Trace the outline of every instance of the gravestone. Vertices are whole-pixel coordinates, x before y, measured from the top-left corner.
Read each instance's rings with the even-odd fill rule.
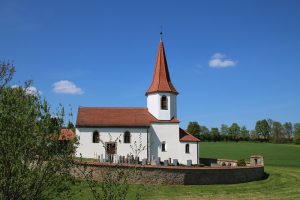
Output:
[[[156,160],[154,155],[151,156],[151,160],[150,164],[152,165],[156,165]]]
[[[168,160],[164,160],[164,166],[168,166]]]
[[[156,161],[156,165],[159,166],[161,165],[160,161],[160,157],[157,157],[155,161]]]
[[[192,160],[187,160],[187,166],[192,166]]]
[[[178,159],[173,159],[173,164],[174,166],[178,166]]]
[[[147,159],[142,159],[142,165],[146,165],[147,163]]]
[[[115,153],[113,156],[113,163],[117,163],[118,161],[118,157]]]

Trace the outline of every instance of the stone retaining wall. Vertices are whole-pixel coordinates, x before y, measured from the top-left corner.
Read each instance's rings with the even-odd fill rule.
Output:
[[[263,166],[241,167],[197,167],[175,166],[154,166],[148,165],[144,166],[138,165],[127,165],[115,164],[103,163],[91,162],[79,163],[78,161],[77,166],[82,169],[85,164],[88,170],[93,170],[94,179],[101,182],[105,174],[114,170],[121,169],[125,173],[129,174],[129,183],[138,184],[159,184],[182,185],[192,185],[215,184],[230,184],[254,181],[261,180],[265,177],[264,168]],[[74,170],[74,172],[78,178],[82,178],[82,174],[78,173],[78,168]]]

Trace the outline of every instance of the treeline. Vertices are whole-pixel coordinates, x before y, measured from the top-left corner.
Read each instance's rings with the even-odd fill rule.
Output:
[[[264,119],[256,122],[255,130],[248,130],[245,126],[241,126],[236,123],[232,123],[231,125],[222,124],[220,128],[216,127],[209,129],[205,126],[199,125],[199,122],[189,122],[187,129],[188,132],[192,134],[196,137],[203,141],[256,141],[264,142],[283,143],[293,143],[300,144],[300,123],[291,124],[291,122],[287,122],[283,123],[269,119]]]

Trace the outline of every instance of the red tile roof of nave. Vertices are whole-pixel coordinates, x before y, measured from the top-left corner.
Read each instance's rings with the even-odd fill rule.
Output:
[[[159,46],[158,53],[157,55],[155,69],[152,82],[147,92],[146,91],[146,95],[157,92],[169,92],[173,93],[177,95],[178,93],[176,89],[173,85],[170,78],[167,62],[165,54],[164,46],[162,41],[160,41]]]
[[[62,127],[58,140],[73,140],[75,138],[75,134],[71,129],[63,128]]]
[[[186,130],[179,128],[180,129],[179,132],[179,138],[180,142],[200,142],[200,140],[192,135],[193,134],[188,133]]]
[[[79,107],[78,110],[76,126],[79,127],[131,127],[129,126],[138,127],[149,127],[151,123],[177,123],[179,122],[176,118],[169,120],[157,120],[154,116],[149,113],[147,108],[129,107]]]

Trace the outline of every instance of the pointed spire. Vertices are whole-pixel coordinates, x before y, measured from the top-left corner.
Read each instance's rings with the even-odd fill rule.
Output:
[[[177,95],[178,93],[171,81],[168,68],[167,62],[165,54],[164,46],[162,40],[162,32],[161,35],[158,52],[156,60],[156,62],[154,74],[152,82],[147,92],[146,91],[146,95],[153,93],[160,92],[169,92]]]

